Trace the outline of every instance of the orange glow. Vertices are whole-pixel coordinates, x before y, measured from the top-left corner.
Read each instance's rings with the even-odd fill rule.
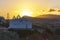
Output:
[[[20,17],[21,15],[21,17],[26,16],[32,16],[32,11],[26,10],[22,10]]]
[[[7,1],[3,0],[4,1],[0,0],[0,16],[2,16],[6,18],[7,18],[7,13],[9,13],[10,20],[13,16],[15,16],[20,15],[21,17],[26,16],[36,17],[41,15],[48,14],[55,14],[60,15],[60,5],[57,3],[60,2],[60,1],[56,1],[58,0],[54,1],[56,0],[51,1],[51,4],[50,1],[46,0],[5,0]],[[56,11],[49,12],[49,9],[55,9]],[[56,4],[56,5],[55,6],[55,4]],[[57,8],[56,9],[56,7],[57,7]],[[59,10],[59,11],[58,12],[58,10]]]

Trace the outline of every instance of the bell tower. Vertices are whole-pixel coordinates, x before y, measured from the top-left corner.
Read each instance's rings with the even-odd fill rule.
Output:
[[[20,15],[17,15],[17,19],[21,18],[20,17]]]

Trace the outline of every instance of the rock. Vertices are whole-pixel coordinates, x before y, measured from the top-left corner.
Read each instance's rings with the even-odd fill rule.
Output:
[[[12,32],[6,31],[8,32],[0,32],[0,40],[20,40],[20,39],[17,33],[16,32]]]

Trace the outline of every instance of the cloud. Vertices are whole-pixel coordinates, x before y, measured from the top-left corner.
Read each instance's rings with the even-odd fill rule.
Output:
[[[60,12],[60,10],[57,11]]]
[[[54,9],[49,9],[49,12],[53,12],[57,10]]]

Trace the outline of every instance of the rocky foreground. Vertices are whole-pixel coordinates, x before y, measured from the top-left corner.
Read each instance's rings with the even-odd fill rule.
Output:
[[[27,35],[29,33],[24,34],[28,36],[23,37],[20,37],[21,34],[19,34],[16,32],[9,31],[5,30],[0,30],[0,40],[60,40],[60,38],[56,37],[55,36],[50,34],[50,33],[45,32],[43,33],[35,32],[31,34]],[[23,34],[22,33],[22,35],[23,35]]]
[[[5,31],[1,30],[0,31],[0,40],[20,40],[19,35],[15,32],[11,32],[4,30]]]

